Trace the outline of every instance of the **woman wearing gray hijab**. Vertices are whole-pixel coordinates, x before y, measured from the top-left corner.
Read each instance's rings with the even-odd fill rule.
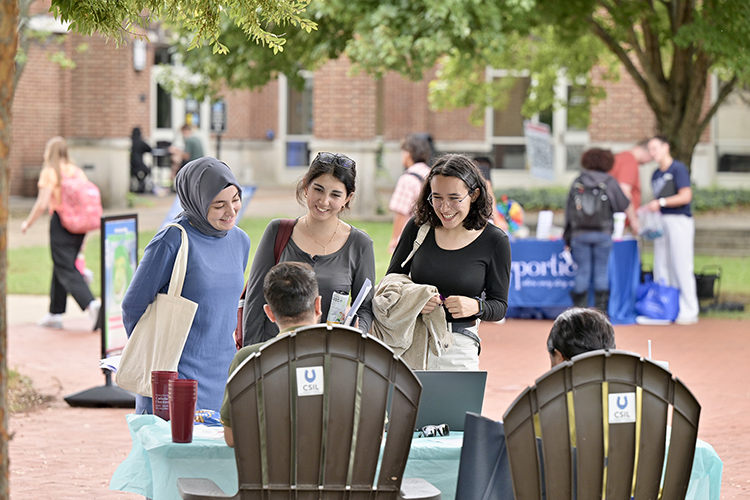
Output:
[[[188,261],[182,296],[199,304],[178,365],[179,378],[198,380],[197,409],[220,410],[228,368],[236,351],[233,336],[237,320],[237,302],[243,290],[245,268],[249,257],[250,240],[246,233],[234,225],[241,206],[241,188],[228,166],[215,158],[203,157],[189,163],[181,169],[175,180],[176,189],[183,211],[174,220],[187,231],[189,243]],[[122,303],[123,321],[128,337],[156,294],[167,292],[175,259],[181,244],[181,232],[178,228],[169,226],[158,232],[145,248],[143,256]],[[151,398],[136,396],[136,414],[152,413]]]

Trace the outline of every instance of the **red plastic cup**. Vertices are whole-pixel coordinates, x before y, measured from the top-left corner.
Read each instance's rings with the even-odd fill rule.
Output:
[[[170,421],[169,396],[169,381],[177,379],[179,374],[175,371],[151,371],[152,398],[152,413],[167,421]]]
[[[189,379],[178,379],[169,381],[169,401],[172,441],[176,443],[188,443],[192,442],[193,429],[195,420],[195,414],[197,398],[197,381]]]

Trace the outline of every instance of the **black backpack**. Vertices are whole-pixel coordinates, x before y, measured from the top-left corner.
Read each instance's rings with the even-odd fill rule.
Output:
[[[572,229],[601,230],[607,230],[613,218],[613,209],[607,191],[605,182],[600,182],[593,186],[588,186],[583,183],[580,176],[574,182],[572,186],[568,201],[569,205],[570,223]]]

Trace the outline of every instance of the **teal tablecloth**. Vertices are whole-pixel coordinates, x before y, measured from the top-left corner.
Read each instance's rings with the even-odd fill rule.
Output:
[[[154,500],[181,500],[176,485],[178,477],[210,478],[229,495],[236,492],[238,483],[234,451],[226,445],[220,428],[197,425],[194,432],[193,442],[189,444],[172,444],[169,423],[150,415],[138,415],[130,414],[127,418],[133,444],[130,454],[118,467],[110,481],[110,489],[130,492],[142,495]],[[441,490],[443,500],[453,500],[455,494],[463,433],[451,432],[450,436],[431,438],[413,438],[404,477],[423,478]],[[688,492],[685,500],[720,500],[720,492],[723,463],[710,445],[698,439]]]

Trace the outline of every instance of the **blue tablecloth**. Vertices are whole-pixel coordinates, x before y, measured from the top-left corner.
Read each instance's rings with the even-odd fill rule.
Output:
[[[210,478],[228,494],[236,493],[238,486],[238,480],[234,450],[225,444],[221,427],[208,427],[197,425],[194,430],[193,442],[188,444],[176,444],[172,442],[170,425],[159,417],[133,414],[126,416],[133,444],[130,454],[118,467],[110,481],[110,489],[130,492],[142,495],[154,500],[181,500],[176,485],[178,477]],[[424,478],[440,490],[444,500],[453,499],[455,495],[463,433],[451,432],[450,436],[430,438],[413,438],[404,477]]]
[[[572,306],[570,292],[573,288],[577,265],[571,260],[566,261],[564,257],[564,242],[560,240],[543,240],[525,239],[511,242],[512,262],[507,317],[546,319],[553,319],[565,309]],[[609,316],[613,324],[635,324],[635,296],[640,277],[640,260],[637,240],[615,241],[610,257],[608,269],[610,285]]]
[[[228,494],[236,493],[238,482],[234,450],[225,445],[221,428],[196,426],[192,444],[172,444],[169,423],[151,415],[138,415],[130,414],[127,418],[133,444],[130,454],[118,467],[110,481],[110,489],[130,492],[143,495],[154,500],[181,500],[176,485],[178,477],[203,477],[211,479]],[[451,432],[450,436],[431,438],[413,438],[404,477],[416,477],[425,479],[441,490],[443,500],[453,500],[455,495],[463,433]],[[686,500],[719,500],[723,465],[713,447],[698,439]]]

